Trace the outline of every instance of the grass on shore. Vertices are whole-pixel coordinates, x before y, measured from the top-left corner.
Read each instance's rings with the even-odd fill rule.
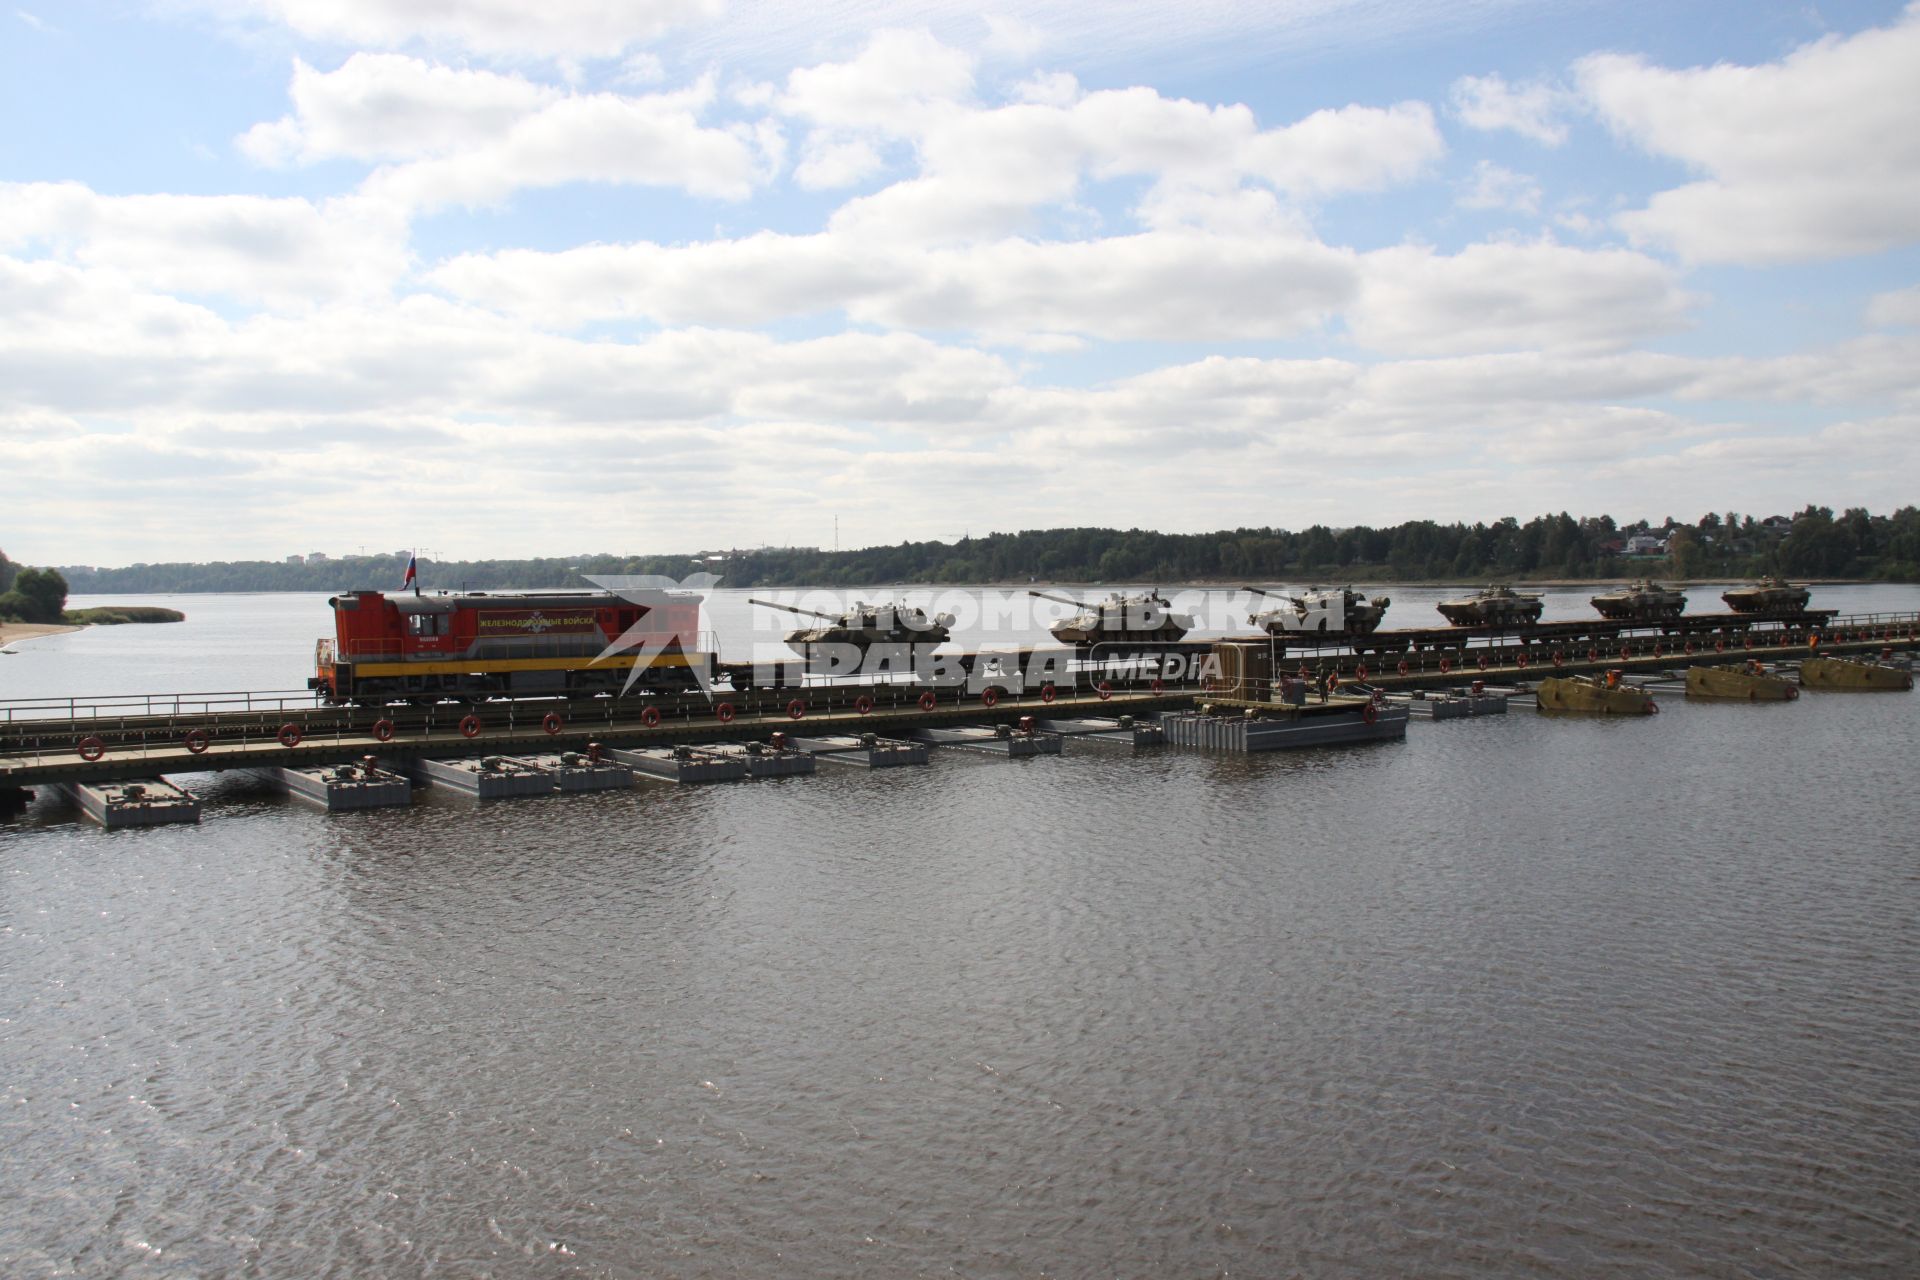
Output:
[[[184,613],[172,609],[142,606],[113,606],[69,610],[64,615],[63,622],[75,625],[116,625],[136,623],[164,623],[185,621]]]

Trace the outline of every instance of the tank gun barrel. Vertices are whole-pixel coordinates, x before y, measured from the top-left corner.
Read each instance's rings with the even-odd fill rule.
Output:
[[[832,622],[839,622],[838,617],[811,609],[750,598],[749,603],[775,609],[783,610],[798,615],[808,615]]]
[[[1079,609],[1091,607],[1083,602],[1066,596],[1030,588],[1028,594],[1061,603],[1071,605]]]

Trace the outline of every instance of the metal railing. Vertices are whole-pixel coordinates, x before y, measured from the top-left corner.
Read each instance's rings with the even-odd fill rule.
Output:
[[[316,706],[316,693],[310,690],[277,691],[218,691],[193,693],[101,695],[0,700],[0,725],[28,722],[36,723],[64,721],[70,723],[103,719],[126,719],[192,715],[203,716],[250,712],[309,710]]]

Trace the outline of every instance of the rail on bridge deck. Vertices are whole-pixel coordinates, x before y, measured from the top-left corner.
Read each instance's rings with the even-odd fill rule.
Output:
[[[407,709],[314,706],[309,695],[300,708],[257,695],[240,707],[215,697],[74,699],[72,710],[92,707],[97,715],[63,714],[51,719],[0,719],[0,788],[148,777],[174,773],[349,763],[370,755],[399,760],[583,748],[589,743],[634,747],[738,741],[800,730],[820,734],[880,732],[903,736],[918,728],[1018,721],[1047,714],[1134,714],[1184,706],[1200,686],[1148,680],[1135,687],[1040,688],[1017,692],[889,686],[833,686],[798,690],[716,691],[711,702],[699,694],[617,699],[513,700]]]

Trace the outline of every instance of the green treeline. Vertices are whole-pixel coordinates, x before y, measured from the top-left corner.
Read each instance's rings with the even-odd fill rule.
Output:
[[[1771,572],[1788,576],[1920,581],[1920,510],[1909,505],[1888,516],[1810,506],[1790,520],[1712,513],[1695,522],[1621,525],[1606,516],[1575,519],[1565,513],[1468,525],[1416,521],[1386,528],[1247,528],[1189,535],[1093,528],[1040,530],[832,552],[811,548],[767,548],[719,553],[643,556],[588,555],[539,559],[420,563],[420,580],[428,590],[583,586],[583,575],[656,574],[681,579],[702,569],[721,576],[724,586],[868,585],[877,583],[1299,581],[1473,581],[1636,576],[1740,578]],[[241,561],[204,564],[141,564],[119,569],[66,568],[65,575],[77,593],[398,590],[406,556],[393,554],[310,562]]]
[[[62,622],[68,585],[58,570],[16,566],[0,551],[0,620],[56,624]]]

